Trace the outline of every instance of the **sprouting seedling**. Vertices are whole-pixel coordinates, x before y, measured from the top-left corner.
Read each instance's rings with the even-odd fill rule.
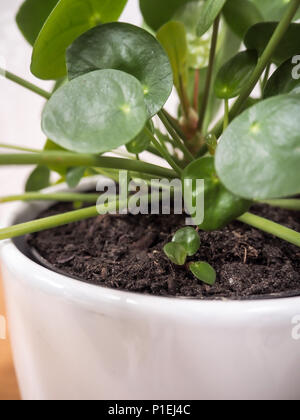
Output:
[[[201,281],[209,285],[213,285],[216,280],[216,271],[208,263],[202,262],[195,262],[186,264],[187,262],[187,258],[196,255],[200,248],[201,244],[199,233],[191,227],[184,227],[186,228],[179,229],[172,238],[172,242],[167,243],[164,248],[164,251],[166,255],[175,265],[182,266],[186,265],[187,269],[192,272],[195,277]]]

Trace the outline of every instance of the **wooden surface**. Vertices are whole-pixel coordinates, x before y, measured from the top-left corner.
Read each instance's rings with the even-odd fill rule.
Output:
[[[3,340],[0,339],[0,400],[19,400],[20,398],[12,359],[10,346],[9,339]],[[5,317],[5,310],[1,276],[0,272],[0,315]]]

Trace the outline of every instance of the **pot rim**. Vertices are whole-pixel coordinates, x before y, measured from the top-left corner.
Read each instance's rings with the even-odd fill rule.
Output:
[[[167,310],[173,307],[178,311],[178,306],[194,311],[200,308],[209,312],[221,307],[228,310],[229,306],[233,312],[238,313],[242,310],[246,311],[265,312],[273,309],[278,315],[278,310],[286,311],[287,305],[290,309],[295,308],[291,313],[295,314],[300,312],[300,295],[294,296],[271,295],[267,296],[253,298],[249,297],[244,299],[233,299],[223,298],[205,299],[182,297],[148,295],[124,290],[113,289],[91,284],[51,270],[34,261],[23,253],[12,240],[5,240],[0,245],[0,256],[6,268],[11,272],[19,277],[26,276],[26,281],[31,282],[36,287],[47,293],[58,295],[62,294],[66,297],[73,299],[86,305],[87,299],[94,304],[92,305],[96,310],[99,300],[113,302],[122,302],[128,305],[144,307],[152,306],[153,307],[165,306]],[[42,205],[41,202],[32,202],[30,203],[16,203],[10,204],[11,210],[5,214],[5,216],[1,222],[1,227],[8,227],[19,217],[30,210],[34,212],[41,209]],[[76,191],[91,188],[95,185],[95,180],[86,180]],[[46,192],[61,192],[66,190],[65,186],[47,188]],[[52,202],[47,202],[46,208],[53,204]]]

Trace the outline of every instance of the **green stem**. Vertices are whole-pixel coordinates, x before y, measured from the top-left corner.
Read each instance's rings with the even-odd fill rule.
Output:
[[[220,23],[220,14],[216,19],[214,23],[213,33],[210,51],[209,63],[208,68],[205,86],[205,89],[201,106],[198,125],[198,129],[200,132],[202,131],[206,112],[209,99],[213,74],[216,52],[218,36]]]
[[[274,207],[278,207],[284,209],[298,211],[300,210],[300,199],[279,199],[277,200],[272,200],[260,201],[260,203],[269,205]]]
[[[227,128],[229,124],[229,100],[227,99],[225,99],[225,110],[224,119],[223,130],[224,132]]]
[[[248,98],[252,92],[270,61],[274,52],[278,46],[280,42],[284,36],[300,5],[300,0],[292,0],[286,12],[277,27],[275,31],[264,52],[260,58],[256,67],[249,81],[245,87],[242,91],[238,99],[232,108],[230,115],[230,119],[232,119],[239,114],[245,102]]]
[[[184,142],[188,141],[185,135],[180,126],[179,122],[173,117],[164,109],[162,109],[161,112],[165,117],[173,129],[177,134],[178,137]]]
[[[265,232],[273,235],[290,243],[300,247],[300,233],[276,223],[250,213],[246,213],[238,219],[239,221],[261,230]]]
[[[95,203],[100,196],[96,194],[70,193],[55,193],[51,194],[35,193],[27,193],[25,194],[8,196],[6,197],[0,197],[0,203],[6,203],[18,201],[26,201],[24,202],[33,201],[47,201],[68,202],[87,202]]]
[[[170,123],[168,119],[162,111],[158,112],[158,116],[170,135],[173,139],[177,148],[182,151],[184,155],[188,162],[192,162],[194,160],[194,156],[192,154],[181,140],[178,134],[175,130]]]
[[[263,92],[263,91],[268,81],[271,69],[271,63],[269,63],[266,68],[265,72],[264,77],[261,84],[262,94]]]
[[[161,155],[169,164],[176,172],[181,178],[182,172],[182,171],[180,167],[176,164],[172,157],[169,153],[166,148],[164,148],[156,138],[152,134],[148,128],[144,129],[146,135],[150,138],[154,146],[158,151]]]
[[[19,146],[6,144],[0,143],[0,148],[4,149],[8,149],[13,150],[26,152],[33,153],[40,153],[43,151],[41,150],[28,148]]]
[[[61,226],[71,223],[95,217],[99,214],[99,207],[95,206],[79,210],[73,211],[58,215],[40,219],[2,229],[0,229],[0,240],[2,240],[22,236],[28,234],[50,229]],[[108,212],[115,209],[116,205],[119,209],[127,207],[127,201],[120,202],[116,200],[116,201],[100,206],[100,208],[104,209]]]
[[[1,68],[0,69],[0,74],[2,75],[9,80],[33,92],[48,100],[51,96],[51,93],[48,92],[25,80],[12,73]]]
[[[53,165],[61,165],[69,167],[75,167],[79,166],[86,167],[95,167],[113,169],[119,169],[144,173],[165,178],[176,178],[177,174],[173,170],[148,163],[134,160],[110,157],[106,157],[95,155],[64,152],[41,152],[43,153],[29,154],[0,154],[0,166],[13,165],[42,165],[46,166]]]

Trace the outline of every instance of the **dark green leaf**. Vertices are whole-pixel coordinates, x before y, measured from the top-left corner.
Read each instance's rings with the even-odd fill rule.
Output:
[[[204,35],[209,29],[213,24],[215,20],[223,8],[226,2],[226,0],[206,0],[205,4],[203,8],[202,12],[198,21],[197,30],[197,35],[200,36]]]
[[[152,29],[156,31],[162,26],[173,18],[174,15],[178,8],[184,4],[195,0],[140,0],[140,8],[144,19],[147,25]]]
[[[269,80],[265,88],[264,93],[264,98],[268,98],[274,96],[287,93],[300,93],[300,55],[298,59],[290,58],[277,69]]]
[[[194,276],[198,279],[206,284],[213,286],[215,284],[216,280],[216,272],[213,267],[209,264],[205,262],[195,262],[190,265],[190,269]]]
[[[190,227],[184,227],[186,228],[179,229],[174,236],[171,242],[178,243],[186,250],[187,255],[191,257],[197,253],[200,247],[200,239],[199,234],[194,228]]]
[[[300,24],[292,23],[283,37],[273,54],[272,61],[279,65],[295,55],[299,54],[300,48]],[[251,27],[248,31],[245,37],[245,44],[248,49],[255,49],[260,56],[264,51],[276,29],[278,24],[277,22],[267,22],[265,23],[259,23]]]
[[[268,199],[292,196],[300,193],[299,173],[300,151],[300,121],[299,117],[300,101],[300,95],[281,95],[261,102],[253,106],[234,120],[224,133],[218,146],[216,156],[216,164],[217,172],[222,182],[229,190],[238,195],[250,199]]]
[[[188,48],[185,28],[183,24],[179,22],[169,22],[160,29],[157,34],[157,38],[158,40],[164,48],[169,58],[172,67],[175,87],[180,91],[182,84],[186,86],[187,80],[187,68]]]
[[[71,80],[83,74],[99,69],[115,69],[123,71],[136,77],[142,84],[144,91],[146,105],[150,116],[152,117],[160,110],[167,100],[172,90],[173,85],[172,70],[167,56],[160,44],[153,36],[146,31],[142,29],[132,25],[124,23],[111,23],[94,28],[78,38],[68,50],[67,57],[68,75]]]
[[[19,10],[16,17],[16,21],[20,30],[27,41],[32,45],[33,45],[43,26],[48,17],[58,2],[58,0],[26,0],[22,5]]]
[[[265,21],[258,8],[251,1],[247,0],[227,0],[225,5],[223,11],[224,16],[228,24],[235,33],[238,36],[243,39],[249,28],[259,22]],[[261,0],[259,1],[265,1]]]
[[[143,130],[137,137],[126,145],[127,150],[128,152],[133,154],[138,155],[148,149],[149,145],[150,147],[151,140],[150,136]],[[154,128],[154,126],[151,120],[145,125],[153,134]]]
[[[101,23],[105,23],[117,20],[121,14],[127,1],[128,0],[60,0],[57,6],[46,22],[35,43],[32,58],[31,70],[34,75],[42,79],[58,79],[66,76],[66,70],[65,53],[68,46],[79,36],[91,28],[96,26]]]
[[[164,246],[164,252],[169,259],[176,265],[177,265],[181,266],[185,264],[187,256],[187,253],[184,247],[177,243],[169,243]]]
[[[68,170],[66,177],[66,181],[69,187],[72,188],[76,188],[85,174],[86,168],[82,167],[76,167]]]
[[[42,128],[46,135],[61,146],[69,150],[86,153],[99,153],[112,150],[131,141],[142,129],[146,125],[147,115],[142,87],[137,79],[126,73],[116,70],[99,70],[74,79],[56,91],[48,102],[44,110],[42,120]]]
[[[217,76],[215,84],[215,92],[217,97],[224,99],[228,99],[233,98],[239,95],[246,82],[247,83],[257,64],[257,55],[256,51],[245,51],[238,54],[234,57],[221,68]]]
[[[214,162],[214,158],[210,157],[205,157],[192,162],[184,171],[183,178],[184,176],[186,188],[188,186],[193,193],[194,200],[195,198],[196,194],[202,193],[195,190],[194,180],[204,180],[204,222],[199,226],[201,230],[210,231],[217,230],[224,227],[232,221],[243,214],[248,210],[250,205],[249,201],[244,200],[234,195],[226,189],[217,177]]]
[[[30,175],[26,183],[25,190],[27,192],[32,192],[39,191],[50,186],[50,171],[47,167],[43,166],[37,166]]]

